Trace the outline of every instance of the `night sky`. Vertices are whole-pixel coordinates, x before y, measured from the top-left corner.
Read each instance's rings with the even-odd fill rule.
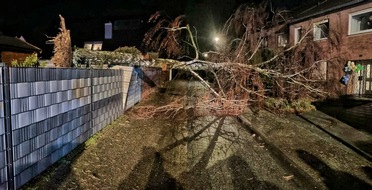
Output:
[[[174,16],[184,14],[190,19],[190,23],[198,29],[198,33],[202,33],[206,30],[215,29],[223,23],[240,4],[245,3],[251,3],[255,0],[108,0],[52,0],[3,0],[1,4],[0,17],[0,30],[4,35],[13,36],[22,36],[31,43],[42,48],[47,40],[45,35],[54,36],[58,32],[59,22],[58,14],[62,14],[66,19],[66,25],[69,26],[69,20],[80,19],[100,19],[109,17],[115,15],[149,15],[158,10],[164,10],[169,15]],[[300,3],[296,0],[272,0],[277,7],[287,7],[292,8]]]

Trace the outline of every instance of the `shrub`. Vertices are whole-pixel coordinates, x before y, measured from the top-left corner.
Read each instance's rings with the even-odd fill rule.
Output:
[[[39,67],[46,67],[46,66],[48,63],[48,61],[40,61],[39,63]]]
[[[280,113],[299,113],[308,112],[312,111],[316,109],[314,105],[312,105],[312,101],[308,99],[304,98],[304,99],[295,100],[291,102],[290,102],[285,99],[281,98],[267,98],[265,102],[265,107],[271,111],[277,112]]]
[[[131,46],[133,47],[123,46],[125,47],[120,47],[114,50],[114,52],[126,53],[135,54],[142,54],[141,51],[136,48],[137,47]]]
[[[11,62],[11,66],[18,67],[34,67],[38,66],[38,58],[36,53],[34,53],[30,55],[25,58],[26,59],[22,61],[14,60]]]

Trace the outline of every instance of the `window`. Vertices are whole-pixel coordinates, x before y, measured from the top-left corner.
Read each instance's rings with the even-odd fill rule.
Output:
[[[329,33],[329,22],[330,21],[327,20],[317,23],[314,24],[314,31],[313,36],[314,34],[314,40],[318,40],[325,39],[328,37]]]
[[[371,32],[372,30],[372,9],[369,9],[365,10],[350,14],[349,19],[349,34],[354,34],[367,32]]]
[[[302,28],[301,27],[297,27],[296,29],[295,27],[294,40],[295,44],[299,43],[299,41],[300,41],[302,37],[301,30]]]
[[[104,30],[105,34],[104,32],[104,38],[107,39],[112,39],[112,23],[105,23],[105,29],[104,27],[105,31]]]
[[[97,50],[102,50],[102,43],[103,45],[102,41],[88,41],[90,42],[85,42],[84,45],[84,49]]]
[[[283,33],[279,34],[278,33],[277,39],[277,43],[278,47],[286,47],[288,42],[288,38],[287,34]]]

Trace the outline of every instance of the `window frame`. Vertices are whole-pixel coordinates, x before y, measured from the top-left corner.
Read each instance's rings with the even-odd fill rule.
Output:
[[[103,42],[101,41],[87,41],[85,42],[84,43],[84,49],[95,50],[93,51],[98,51],[102,50]]]
[[[319,67],[321,72],[319,72],[321,79],[322,80],[328,80],[328,62],[325,60],[319,62],[320,66]]]
[[[357,20],[355,19],[354,18],[363,14],[370,13],[371,13],[372,16],[372,8],[367,8],[369,9],[365,9],[360,11],[354,12],[349,14],[349,18],[348,31],[348,35],[352,35],[365,33],[372,32],[372,28],[370,29],[360,30],[360,29],[357,31],[353,31],[352,29],[354,24],[353,20]],[[372,23],[372,20],[371,21]]]
[[[323,20],[319,22],[314,23],[313,26],[313,37],[314,41],[323,40],[328,39],[330,27],[329,24],[329,19],[325,19],[327,20]],[[328,23],[328,29],[326,34],[322,29],[321,25],[326,24],[324,23]],[[322,35],[323,33],[325,37],[322,37]],[[317,36],[318,35],[320,36]]]
[[[280,33],[278,34],[277,35],[277,47],[286,47],[288,44],[288,34],[284,33]]]
[[[300,41],[302,37],[302,28],[301,26],[299,27],[295,27],[294,30],[294,44],[298,44]]]

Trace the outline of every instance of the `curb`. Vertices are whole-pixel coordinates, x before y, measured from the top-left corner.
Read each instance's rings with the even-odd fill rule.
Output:
[[[248,130],[255,133],[256,134],[265,142],[266,146],[273,156],[277,157],[280,162],[279,164],[286,167],[289,171],[293,173],[293,175],[301,181],[306,181],[308,185],[304,188],[308,189],[323,189],[323,187],[318,184],[315,180],[302,169],[291,159],[282,151],[281,151],[279,147],[276,146],[268,140],[268,138],[254,128],[251,123],[248,119],[241,115],[237,117],[240,123]]]
[[[313,125],[320,130],[333,138],[338,141],[342,144],[356,153],[367,160],[372,163],[372,155],[371,155],[368,153],[349,142],[334,134],[333,133],[333,132],[319,125],[307,118],[301,115],[296,115],[305,121]],[[340,122],[339,120],[338,122]]]

